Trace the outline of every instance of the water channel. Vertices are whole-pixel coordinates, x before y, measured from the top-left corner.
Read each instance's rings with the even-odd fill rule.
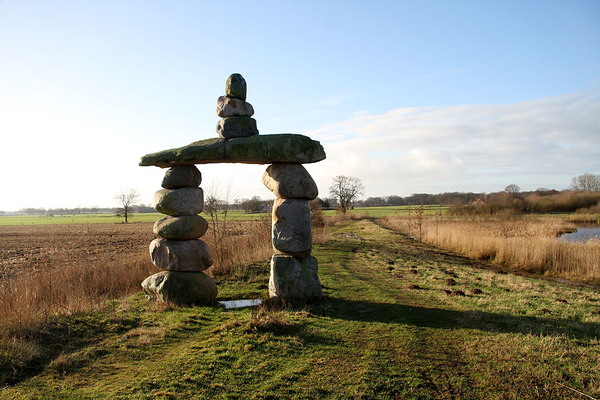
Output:
[[[252,307],[260,305],[263,301],[260,299],[237,299],[239,300],[220,301],[219,303],[227,309],[231,309],[248,307]]]
[[[584,225],[577,225],[574,227],[578,230],[576,232],[568,233],[561,235],[558,239],[559,241],[574,242],[586,242],[592,239],[600,240],[600,224],[586,224]]]

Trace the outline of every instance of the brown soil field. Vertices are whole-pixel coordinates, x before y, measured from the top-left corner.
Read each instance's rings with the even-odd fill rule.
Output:
[[[152,231],[153,223],[133,223],[129,224],[87,224],[59,225],[5,226],[0,226],[0,278],[10,274],[15,274],[21,271],[31,271],[46,267],[57,267],[71,265],[76,265],[83,262],[111,259],[119,255],[148,252],[148,245],[155,237]]]

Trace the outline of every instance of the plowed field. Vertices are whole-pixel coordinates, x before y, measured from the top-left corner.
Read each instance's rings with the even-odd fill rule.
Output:
[[[152,232],[152,223],[134,223],[132,224],[88,224],[54,225],[10,226],[0,226],[0,277],[26,270],[33,270],[45,267],[51,267],[63,265],[76,265],[82,262],[111,259],[121,254],[127,254],[147,252],[150,241],[155,237]]]

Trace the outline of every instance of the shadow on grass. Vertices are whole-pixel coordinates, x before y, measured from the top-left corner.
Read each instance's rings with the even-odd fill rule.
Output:
[[[354,301],[336,298],[330,298],[319,308],[322,310],[321,315],[336,319],[364,322],[374,322],[412,326],[445,329],[471,329],[499,333],[511,333],[530,334],[538,336],[563,336],[579,339],[592,339],[600,337],[600,324],[582,322],[568,319],[522,316],[507,314],[476,311],[460,311],[395,304],[363,301]],[[314,313],[320,313],[315,308]]]
[[[61,317],[36,329],[32,329],[23,334],[23,339],[38,349],[29,360],[13,360],[10,354],[2,354],[0,358],[0,387],[7,385],[13,385],[41,372],[50,366],[58,373],[66,373],[86,365],[91,361],[101,356],[104,351],[102,348],[95,348],[91,354],[78,354],[80,350],[97,343],[109,335],[121,334],[139,326],[138,318],[128,318],[97,316],[88,313],[66,317]]]

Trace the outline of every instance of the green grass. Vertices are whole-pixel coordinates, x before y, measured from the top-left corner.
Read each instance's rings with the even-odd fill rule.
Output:
[[[431,398],[498,399],[581,398],[575,390],[600,398],[598,370],[600,363],[600,292],[496,271],[465,258],[450,254],[364,221],[347,221],[334,227],[334,239],[314,249],[326,298],[322,303],[287,309],[268,308],[225,310],[214,306],[159,310],[138,294],[97,313],[62,318],[29,334],[28,338],[11,343],[14,350],[1,352],[1,398],[121,399],[173,398],[224,399],[238,398],[427,399]],[[219,299],[267,297],[268,262],[253,265],[243,275],[219,280]],[[444,291],[461,290],[466,296],[447,295]]]
[[[62,224],[90,224],[107,223],[112,224],[124,222],[124,218],[111,214],[78,214],[74,215],[38,216],[27,215],[19,216],[0,216],[0,225],[4,226],[17,225],[39,225]],[[244,212],[237,211],[228,213],[228,219],[233,221],[254,220],[265,218],[270,218],[270,214],[264,213],[249,214]],[[166,215],[158,213],[134,213],[129,218],[129,223],[150,222],[154,222]],[[207,219],[211,219],[204,213],[199,214]]]
[[[386,206],[384,207],[357,207],[346,212],[350,215],[359,214],[371,218],[379,218],[389,216],[404,216],[415,215],[418,206]],[[424,215],[437,215],[441,212],[443,216],[449,207],[447,206],[428,205],[423,207],[423,211]],[[335,210],[325,210],[324,215],[329,216],[333,216],[339,213]]]

